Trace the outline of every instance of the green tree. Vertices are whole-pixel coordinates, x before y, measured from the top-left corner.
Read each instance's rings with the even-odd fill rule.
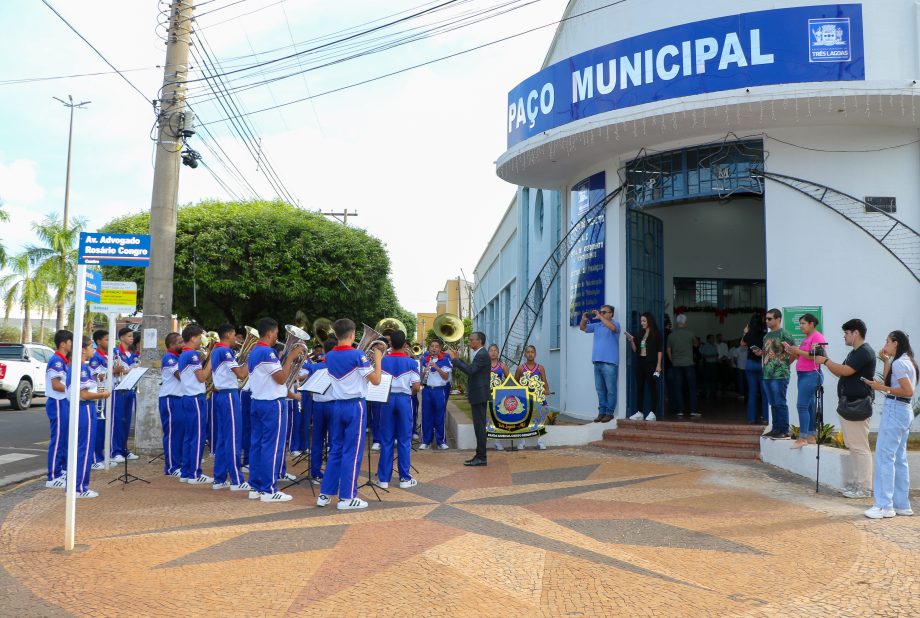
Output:
[[[7,257],[8,257],[6,251],[4,244],[0,241],[0,268],[6,265]],[[0,200],[0,222],[9,222],[9,213],[3,209],[4,203]]]
[[[85,219],[76,219],[65,229],[58,214],[50,214],[40,223],[32,223],[32,229],[44,244],[40,246],[30,246],[26,250],[36,267],[36,273],[50,285],[54,292],[54,304],[56,308],[56,330],[64,329],[67,320],[66,299],[75,293],[77,250],[80,232],[85,228]]]
[[[8,260],[7,265],[10,272],[0,277],[0,292],[3,296],[5,305],[5,319],[8,319],[13,306],[18,305],[23,313],[23,320],[20,340],[21,344],[32,342],[31,312],[42,304],[49,302],[48,283],[37,274],[28,252],[23,252]]]
[[[271,316],[283,323],[292,323],[296,311],[301,310],[311,319],[349,317],[359,324],[363,322],[373,326],[382,317],[395,316],[403,319],[410,314],[399,306],[389,278],[390,262],[383,243],[362,230],[345,226],[279,201],[218,202],[208,201],[179,208],[177,224],[173,309],[180,318],[190,318],[210,328],[226,321],[238,325],[253,325],[260,317]],[[117,218],[101,230],[112,233],[149,233],[149,212]],[[140,296],[143,292],[144,269],[107,266],[103,279],[136,281]]]

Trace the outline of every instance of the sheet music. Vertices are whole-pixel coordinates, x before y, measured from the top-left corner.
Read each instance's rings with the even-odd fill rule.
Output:
[[[376,402],[383,403],[387,401],[389,396],[392,380],[392,376],[382,372],[379,386],[377,385],[369,384],[366,400],[370,402]]]
[[[113,388],[116,391],[120,391],[133,390],[137,385],[140,379],[148,370],[148,368],[136,367],[129,371],[129,373],[123,376],[119,384]]]
[[[316,394],[323,394],[328,390],[331,385],[331,377],[327,369],[324,368],[312,374],[298,390],[305,391]]]

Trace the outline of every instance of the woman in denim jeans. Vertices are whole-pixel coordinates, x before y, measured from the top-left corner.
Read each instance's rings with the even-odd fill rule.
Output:
[[[866,382],[871,389],[886,393],[877,439],[874,484],[874,506],[865,512],[866,517],[874,519],[889,518],[896,515],[909,516],[913,514],[909,500],[909,472],[906,455],[907,440],[913,416],[910,404],[920,374],[907,335],[902,331],[892,331],[878,356],[884,361],[884,384],[874,380]]]
[[[814,362],[814,355],[825,355],[823,347],[827,342],[823,335],[817,331],[818,319],[812,314],[806,313],[799,320],[800,330],[805,336],[799,347],[793,347],[788,344],[784,344],[785,350],[797,358],[796,366],[798,390],[797,399],[797,409],[799,418],[800,430],[798,439],[791,445],[791,449],[800,449],[806,444],[816,444],[816,395],[818,387],[823,383],[823,376],[819,365]]]
[[[768,407],[765,387],[762,378],[762,364],[761,357],[764,337],[766,330],[765,323],[762,314],[756,313],[751,316],[740,341],[740,345],[747,347],[747,363],[745,367],[748,388],[747,419],[749,424],[768,423]],[[760,399],[760,407],[758,408],[758,395]]]

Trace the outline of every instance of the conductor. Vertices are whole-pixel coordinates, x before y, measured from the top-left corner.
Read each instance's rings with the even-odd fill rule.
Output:
[[[478,331],[471,333],[469,338],[470,354],[470,363],[459,359],[457,351],[449,350],[453,366],[468,375],[468,399],[472,409],[472,417],[477,444],[475,456],[471,459],[464,462],[465,466],[486,466],[486,409],[490,394],[490,384],[491,362],[484,348],[486,339],[484,333]]]

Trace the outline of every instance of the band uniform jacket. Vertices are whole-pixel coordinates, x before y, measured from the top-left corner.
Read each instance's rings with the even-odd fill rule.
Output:
[[[452,360],[453,365],[468,375],[468,399],[471,404],[479,404],[488,402],[491,394],[490,380],[491,376],[491,362],[485,347],[481,347],[477,351],[469,364],[458,358]]]

